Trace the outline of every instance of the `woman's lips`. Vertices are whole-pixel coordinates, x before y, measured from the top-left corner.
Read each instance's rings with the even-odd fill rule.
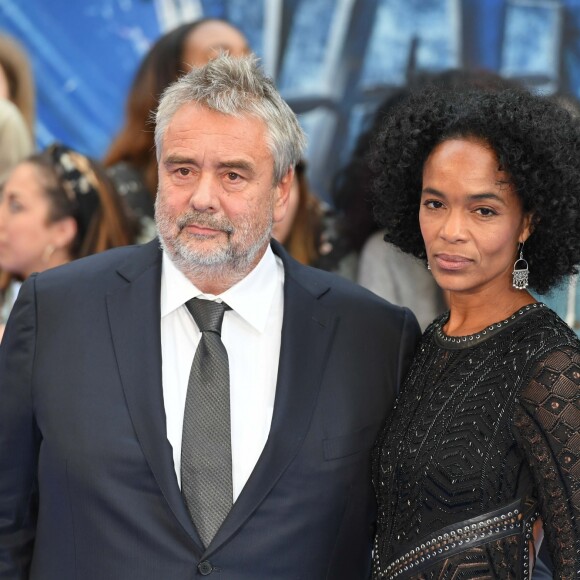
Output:
[[[441,254],[435,254],[435,260],[439,268],[445,270],[460,270],[465,268],[471,264],[472,260],[462,256],[457,255]]]

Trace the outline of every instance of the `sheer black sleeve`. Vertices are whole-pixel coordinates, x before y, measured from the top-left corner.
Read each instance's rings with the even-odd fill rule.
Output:
[[[554,577],[561,579],[580,578],[580,351],[572,347],[566,347],[549,353],[536,368],[531,379],[521,392],[519,408],[515,416],[515,425],[518,438],[530,465],[538,494],[540,511],[544,526],[545,536],[554,564]]]

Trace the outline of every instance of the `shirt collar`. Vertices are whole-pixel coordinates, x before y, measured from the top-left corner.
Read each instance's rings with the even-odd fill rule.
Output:
[[[205,294],[194,285],[175,265],[165,251],[163,252],[161,290],[161,317],[163,318],[186,303],[190,299],[201,296],[208,299],[220,299],[227,303],[234,311],[259,332],[265,329],[273,299],[277,290],[282,288],[284,280],[284,271],[281,261],[274,254],[269,245],[266,251],[257,265],[249,274],[230,288],[218,296]]]

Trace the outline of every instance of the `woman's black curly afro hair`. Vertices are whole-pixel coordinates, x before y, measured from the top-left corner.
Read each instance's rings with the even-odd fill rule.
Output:
[[[436,145],[451,138],[478,138],[488,143],[497,155],[499,166],[507,172],[523,204],[524,211],[532,213],[533,232],[525,243],[525,255],[530,271],[530,286],[542,295],[554,287],[567,275],[577,272],[576,266],[580,261],[580,120],[553,99],[532,94],[524,89],[513,88],[494,90],[475,89],[454,90],[428,87],[414,94],[391,113],[377,139],[370,160],[376,175],[373,200],[376,220],[387,230],[385,239],[405,252],[427,259],[418,220],[424,162]]]

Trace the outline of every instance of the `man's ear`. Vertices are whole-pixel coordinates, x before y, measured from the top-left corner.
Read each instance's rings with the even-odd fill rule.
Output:
[[[284,217],[286,213],[292,184],[294,177],[295,171],[293,167],[291,167],[275,187],[273,203],[273,219],[274,223],[281,221]]]

